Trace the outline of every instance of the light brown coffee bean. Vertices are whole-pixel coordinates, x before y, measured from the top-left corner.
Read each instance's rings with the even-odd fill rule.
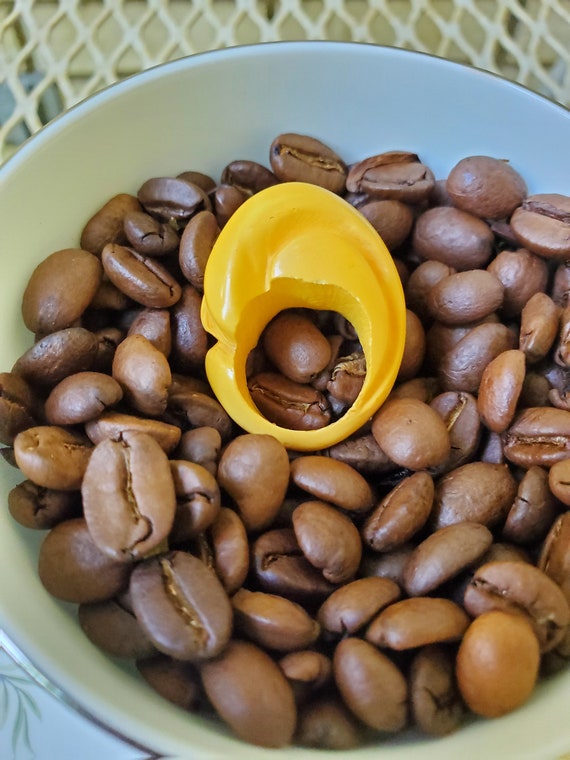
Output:
[[[119,193],[108,200],[86,223],[81,232],[80,244],[81,248],[99,256],[107,243],[116,243],[124,246],[127,242],[124,230],[124,218],[128,213],[141,211],[140,203],[136,197],[127,193]]]
[[[320,607],[317,614],[317,619],[324,632],[335,637],[343,637],[354,634],[364,627],[379,611],[400,598],[401,592],[399,586],[393,581],[388,578],[374,577],[363,577],[345,584],[333,592]]]
[[[352,521],[338,510],[322,501],[306,501],[295,508],[292,518],[295,535],[304,555],[312,565],[322,571],[324,578],[334,584],[346,582],[354,578],[358,569],[362,554],[360,537],[357,529]]]
[[[483,269],[471,269],[451,274],[437,283],[430,289],[427,299],[428,311],[433,318],[444,324],[451,325],[462,325],[469,324],[484,318],[501,307],[503,300],[503,285],[492,273]]]
[[[471,214],[454,207],[441,206],[426,210],[416,221],[412,237],[413,248],[422,259],[439,261],[459,271],[467,270],[485,266],[492,256],[494,241],[493,233],[487,223]]]
[[[414,216],[411,206],[401,200],[389,199],[370,200],[359,207],[360,213],[369,221],[379,234],[387,248],[391,251],[398,249],[407,239],[412,229],[414,221]]]
[[[547,651],[555,647],[563,637],[570,622],[570,610],[569,603],[559,586],[544,572],[530,563],[514,561],[500,561],[485,564],[477,569],[465,591],[464,600],[465,608],[471,616],[475,617],[491,610],[499,610],[525,616],[529,621],[539,642],[541,651]]]
[[[118,345],[113,359],[112,370],[112,375],[122,389],[126,401],[137,411],[149,417],[159,417],[165,412],[168,401],[168,394],[172,379],[170,366],[164,354],[158,349],[146,338],[139,334],[134,334],[127,337]]]
[[[315,693],[321,691],[322,687],[328,685],[332,679],[332,662],[328,656],[314,649],[306,649],[287,653],[277,661],[279,665],[293,689],[297,704],[304,703]]]
[[[422,323],[418,316],[411,309],[406,309],[406,335],[403,354],[397,377],[397,381],[403,381],[414,378],[420,370],[423,364],[426,352],[426,334]]]
[[[145,433],[154,438],[164,451],[168,454],[172,453],[180,441],[181,431],[179,427],[156,419],[146,418],[114,411],[107,411],[95,419],[86,423],[85,428],[86,433],[92,443],[97,444],[106,439],[118,441],[122,439],[124,432],[136,432]]]
[[[523,201],[527,192],[526,183],[521,175],[505,160],[483,155],[463,157],[450,171],[446,183],[446,189],[456,207],[485,219],[507,219]]]
[[[310,494],[316,499],[328,502],[350,512],[361,512],[371,508],[374,499],[372,490],[366,479],[357,470],[346,463],[317,454],[295,458],[291,463],[290,471],[292,481],[297,487]]]
[[[524,248],[519,248],[515,250],[506,249],[501,251],[490,262],[487,267],[503,284],[503,295],[502,312],[507,318],[519,315],[530,297],[546,290],[548,279],[548,267],[546,261]]]
[[[426,524],[432,509],[435,490],[434,482],[430,474],[424,471],[419,471],[403,479],[382,499],[378,505],[367,517],[361,529],[362,538],[366,544],[376,551],[390,551],[405,544]]]
[[[517,349],[511,349],[500,354],[491,361],[484,370],[481,379],[477,403],[482,422],[493,432],[502,433],[508,428],[514,417],[523,385],[526,365],[524,352]]]
[[[558,461],[568,458],[568,452],[570,448],[570,411],[547,407],[536,407],[521,410],[516,416],[512,424],[504,434],[503,439],[505,456],[511,463],[527,468],[534,465],[549,467]]]
[[[310,318],[302,314],[289,310],[280,313],[266,326],[262,334],[261,341],[266,354],[280,372],[292,381],[300,383],[307,383],[327,366],[331,357],[331,347],[325,336]]]
[[[538,642],[532,629],[524,617],[499,611],[491,611],[475,619],[466,632],[458,651],[456,671],[459,688],[463,698],[472,712],[490,718],[498,717],[515,709],[525,702],[533,691],[537,679],[540,657]]]
[[[107,374],[95,372],[80,372],[67,377],[52,389],[45,403],[45,416],[48,423],[54,425],[73,425],[86,422],[97,417],[108,408],[118,404],[123,396],[123,392],[118,382]]]
[[[97,602],[110,599],[125,590],[129,582],[131,567],[125,563],[114,560],[100,550],[94,543],[84,518],[74,518],[58,524],[47,534],[39,550],[38,563],[38,571],[40,580],[48,592],[58,599],[76,604]]]
[[[248,531],[259,531],[269,526],[277,514],[285,495],[288,486],[290,472],[289,459],[285,448],[275,437],[259,434],[243,434],[230,442],[223,452],[218,465],[218,483],[231,496]]]
[[[230,638],[232,623],[232,608],[228,597],[214,573],[199,559],[185,552],[173,551],[137,564],[131,576],[129,588],[134,612],[142,628],[158,650],[179,660],[198,662],[215,657],[225,650]]]
[[[386,608],[370,623],[365,635],[366,640],[378,646],[400,651],[441,642],[450,642],[460,640],[469,624],[469,617],[460,606],[446,598],[434,597],[418,597],[399,600]]]
[[[45,425],[30,428],[18,434],[14,441],[14,453],[17,465],[26,477],[40,487],[68,491],[79,490],[93,450],[91,444],[82,434],[59,426]]]
[[[450,450],[449,434],[440,416],[425,403],[411,398],[387,401],[374,416],[372,422],[372,432],[381,449],[398,465],[414,470],[420,470],[440,465],[449,456]]]
[[[570,210],[570,196],[554,193],[543,193],[528,196],[514,212],[510,221],[510,225],[514,234],[520,245],[541,256],[548,259],[556,259],[567,258],[570,253],[570,243],[568,231],[569,222],[568,217]]]
[[[170,466],[166,455],[154,438],[143,433],[125,432],[120,441],[104,440],[94,448],[81,485],[85,518],[94,541],[101,550],[117,561],[134,562],[160,547],[167,537],[172,527],[176,508],[176,495]]]
[[[298,604],[278,595],[241,588],[231,599],[234,615],[234,625],[237,633],[266,649],[287,652],[304,649],[314,644],[320,634],[320,625]]]
[[[507,465],[478,461],[467,463],[441,477],[436,484],[434,502],[431,519],[434,529],[465,521],[476,522],[491,528],[503,522],[516,496],[517,484]]]
[[[524,352],[527,362],[535,363],[546,357],[555,342],[559,329],[561,310],[546,293],[539,292],[530,297],[521,312],[519,347]]]
[[[493,535],[489,529],[481,524],[473,522],[459,522],[435,531],[418,544],[408,560],[404,572],[404,585],[406,593],[411,596],[426,596],[482,558],[493,541]]]
[[[339,642],[334,652],[333,663],[335,680],[344,701],[353,714],[366,725],[376,730],[387,732],[396,732],[403,729],[407,722],[407,702],[408,692],[406,680],[396,665],[385,655],[369,643],[358,638],[348,637]]]
[[[203,664],[200,671],[204,688],[208,698],[218,714],[240,739],[255,745],[274,748],[286,746],[292,741],[296,725],[297,713],[292,689],[278,665],[259,647],[249,642],[232,640],[220,656]]]

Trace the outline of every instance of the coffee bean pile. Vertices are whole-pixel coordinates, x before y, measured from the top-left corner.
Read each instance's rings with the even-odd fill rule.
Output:
[[[124,191],[109,199],[85,224],[77,246],[51,253],[33,271],[23,295],[22,318],[36,340],[0,378],[0,437],[4,459],[21,470],[24,480],[9,493],[9,511],[21,525],[46,532],[37,559],[41,583],[57,598],[77,605],[79,624],[91,641],[113,657],[133,659],[145,680],[170,702],[206,717],[218,716],[242,740],[259,745],[349,749],[413,727],[433,737],[457,731],[468,714],[496,718],[527,701],[540,677],[553,677],[570,659],[570,196],[528,193],[522,174],[506,160],[483,155],[463,158],[440,180],[416,154],[391,149],[349,165],[316,137],[282,133],[270,145],[268,167],[249,160],[231,161],[216,180],[197,171],[147,179],[134,195]],[[407,304],[406,346],[397,381],[388,399],[361,430],[328,450],[303,453],[288,450],[275,438],[238,429],[208,385],[203,363],[212,340],[200,321],[205,266],[217,236],[234,211],[254,193],[287,180],[310,182],[340,195],[361,212],[383,238],[398,268]],[[248,387],[265,416],[282,425],[308,430],[343,413],[357,397],[367,369],[357,335],[341,314],[287,308],[266,327],[248,362]]]

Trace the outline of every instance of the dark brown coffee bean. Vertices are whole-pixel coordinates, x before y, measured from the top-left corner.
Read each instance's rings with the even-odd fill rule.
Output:
[[[219,512],[221,505],[220,489],[213,475],[201,465],[188,461],[171,459],[170,464],[176,496],[177,505],[169,540],[174,543],[181,543],[203,532],[212,524]]]
[[[502,433],[508,428],[514,417],[520,395],[522,391],[525,373],[525,356],[522,350],[512,349],[503,352],[493,359],[484,370],[481,379],[477,403],[482,422],[493,432]]]
[[[471,269],[452,274],[442,279],[431,288],[427,297],[427,305],[430,315],[436,320],[444,324],[453,325],[465,325],[484,318],[501,307],[503,300],[503,287],[501,282],[490,272],[480,269]]]
[[[362,214],[372,225],[376,230],[389,250],[393,251],[401,246],[408,237],[412,229],[414,221],[414,215],[411,207],[400,200],[386,199],[382,200],[373,200],[358,207]]]
[[[303,705],[300,711],[295,737],[298,744],[303,747],[312,747],[317,749],[334,750],[349,750],[361,745],[362,737],[358,721],[349,711],[341,699],[328,696],[322,696]]]
[[[401,597],[400,587],[393,581],[387,578],[375,577],[365,577],[346,583],[331,594],[318,610],[317,619],[324,631],[337,637],[355,634],[383,609]]]
[[[565,410],[547,407],[536,407],[521,410],[503,436],[504,452],[507,459],[514,464],[527,468],[534,465],[549,467],[558,461],[568,458],[568,451],[570,447],[570,412]]]
[[[8,495],[8,507],[13,518],[18,522],[28,528],[41,530],[50,529],[61,522],[81,515],[81,501],[77,491],[63,491],[41,487],[29,480],[24,480],[10,491]]]
[[[524,179],[507,161],[483,155],[462,158],[450,171],[446,183],[446,189],[455,206],[484,219],[507,219],[523,201],[526,195],[527,189]]]
[[[431,401],[430,406],[441,416],[448,431],[450,442],[450,453],[447,459],[440,467],[432,469],[432,474],[443,474],[463,464],[472,459],[476,451],[480,440],[481,426],[480,418],[477,406],[477,400],[472,394],[461,392],[448,391],[438,395]]]
[[[35,393],[28,383],[21,377],[14,373],[4,371],[0,376],[0,443],[11,447],[16,435],[27,428],[36,426],[40,411],[40,405],[37,401]]]
[[[527,545],[535,544],[542,540],[545,536],[560,510],[560,505],[549,487],[549,479],[553,469],[548,472],[540,466],[531,466],[524,474],[519,483],[516,497],[508,515],[502,530],[502,536],[507,540],[518,544]]]
[[[347,170],[346,166],[340,157],[330,148],[317,139],[309,136],[292,133],[284,133],[275,138],[270,147],[269,157],[272,170],[280,181],[302,181],[321,186],[336,193],[344,191]]]
[[[102,252],[102,262],[105,273],[111,282],[122,292],[136,302],[146,307],[161,308],[167,308],[175,304],[181,298],[181,287],[167,269],[153,259],[140,254],[133,249],[115,244],[107,244]]]
[[[170,366],[164,354],[158,349],[146,338],[139,334],[134,334],[125,338],[118,346],[114,355],[112,367],[112,376],[122,389],[126,402],[135,410],[144,415],[160,417],[165,411],[168,401],[168,395],[172,379]]]
[[[486,268],[491,272],[503,283],[504,293],[502,308],[503,314],[507,317],[517,316],[532,295],[538,292],[545,292],[548,280],[548,269],[546,261],[522,247],[515,250],[501,250]]]
[[[416,221],[412,237],[414,249],[422,259],[439,261],[459,271],[484,267],[489,261],[493,252],[494,236],[489,226],[484,221],[473,215],[454,207],[435,207],[424,212]]]
[[[162,222],[142,211],[131,211],[124,217],[124,229],[128,244],[143,256],[159,257],[167,255],[176,251],[179,244],[179,238],[175,228],[168,223]]]
[[[195,666],[188,662],[178,661],[164,655],[159,654],[154,656],[141,659],[136,662],[137,669],[146,682],[163,698],[189,712],[198,712],[204,707],[207,700],[203,692],[199,673]]]
[[[198,186],[178,177],[156,177],[147,180],[142,184],[137,193],[138,200],[146,211],[161,221],[166,222],[173,220],[178,223],[184,223],[196,212],[203,209],[207,203],[206,193]]]
[[[302,314],[292,311],[285,311],[277,315],[264,329],[261,340],[264,349],[267,356],[281,373],[291,380],[298,383],[308,383],[329,364],[331,356],[331,348],[326,338],[312,320]]]
[[[559,329],[561,310],[546,293],[539,292],[530,297],[521,312],[520,337],[519,347],[524,353],[528,363],[535,363],[545,358],[555,342]]]
[[[106,601],[80,604],[78,610],[78,620],[82,630],[90,641],[109,655],[120,658],[133,659],[151,657],[156,653],[156,649],[142,629],[135,616],[115,599]]]
[[[233,594],[244,584],[250,567],[250,550],[247,533],[242,520],[234,510],[222,506],[207,531],[208,546],[210,554],[209,564],[216,574],[228,594]]]
[[[179,253],[179,263],[183,275],[198,291],[203,292],[204,273],[209,256],[220,231],[214,212],[204,210],[193,216],[186,226],[180,238]]]
[[[248,388],[253,401],[263,416],[272,422],[282,427],[295,430],[306,430],[319,429],[329,424],[332,418],[330,406],[324,395],[320,392],[307,385],[293,382],[278,373],[268,372],[262,372],[251,377],[248,381]]]
[[[360,512],[369,509],[373,503],[373,494],[369,484],[364,477],[348,464],[320,455],[306,455],[296,458],[290,465],[291,478],[294,484],[317,499],[328,502],[350,512]]]
[[[141,210],[140,203],[135,196],[125,193],[120,193],[109,200],[87,221],[81,233],[80,244],[81,248],[99,256],[107,243],[114,243],[125,245],[127,241],[124,231],[124,218],[130,212],[136,212]]]
[[[184,285],[182,289],[181,296],[177,303],[171,311],[172,347],[171,358],[171,364],[174,370],[178,372],[191,374],[202,367],[209,346],[208,337],[200,318],[200,313],[202,297],[198,290],[191,285]]]
[[[442,736],[450,734],[458,728],[463,721],[465,714],[465,708],[456,683],[453,654],[441,645],[430,645],[420,649],[411,662],[409,681],[411,712],[414,722],[425,734],[432,736]]]
[[[416,154],[406,151],[388,151],[384,153],[369,157],[355,164],[351,167],[346,180],[346,188],[352,192],[363,192],[374,198],[391,199],[409,203],[420,203],[426,201],[432,193],[435,183],[435,178],[429,167],[422,163]]]
[[[225,166],[221,173],[220,180],[222,184],[230,184],[235,186],[242,191],[250,195],[272,186],[279,182],[278,178],[268,169],[263,165],[251,160],[234,160]]]
[[[538,563],[538,567],[559,586],[570,604],[570,512],[565,512],[553,522],[541,548]]]

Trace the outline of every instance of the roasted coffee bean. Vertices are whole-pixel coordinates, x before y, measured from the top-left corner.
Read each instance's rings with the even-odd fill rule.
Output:
[[[401,246],[408,237],[412,229],[414,221],[414,215],[411,206],[401,200],[389,199],[370,201],[359,206],[359,210],[362,214],[372,225],[376,230],[389,250],[393,251]]]
[[[129,586],[134,613],[142,628],[158,650],[179,660],[198,662],[215,657],[227,647],[230,637],[233,617],[230,601],[220,582],[212,571],[198,558],[181,551],[174,551],[147,560],[136,565],[132,573]]]
[[[81,249],[68,248],[53,253],[38,264],[29,279],[22,298],[22,314],[25,325],[34,333],[45,335],[73,326],[86,310],[96,293],[102,279],[102,269],[100,260],[93,254]]]
[[[189,712],[198,712],[204,707],[207,700],[204,695],[198,670],[192,663],[176,660],[161,654],[137,660],[136,665],[138,671],[148,684],[159,694],[170,702]]]
[[[112,367],[112,376],[122,389],[127,403],[135,410],[143,415],[159,417],[165,412],[167,406],[169,389],[172,381],[171,368],[164,354],[158,349],[146,338],[139,334],[134,334],[125,338],[118,346],[114,355]]]
[[[411,710],[414,721],[425,734],[433,736],[441,736],[449,734],[456,730],[465,717],[465,707],[456,682],[454,657],[452,653],[442,645],[434,644],[421,648],[413,658],[410,668],[409,685]]]
[[[79,517],[63,521],[50,530],[40,548],[38,560],[38,571],[40,580],[49,593],[61,600],[78,604],[108,600],[125,590],[129,582],[131,567],[125,563],[116,561],[100,550],[95,544],[84,519]]]
[[[336,193],[344,191],[347,172],[347,167],[339,156],[330,148],[317,139],[309,136],[292,133],[284,133],[275,138],[269,149],[269,158],[272,170],[280,181],[303,181],[321,186]]]
[[[538,642],[531,627],[524,617],[495,610],[486,613],[475,619],[469,627],[459,648],[456,668],[457,680],[462,697],[471,711],[479,715],[492,718],[506,714],[522,704],[532,692],[538,675],[540,656]]]
[[[84,633],[91,642],[111,656],[120,658],[135,659],[151,657],[156,654],[156,649],[132,613],[116,599],[106,601],[80,604],[78,610],[78,621]]]
[[[431,470],[432,474],[442,474],[462,465],[473,458],[480,441],[481,423],[477,405],[478,401],[472,394],[461,392],[448,391],[438,395],[431,401],[430,405],[442,418],[448,431],[450,443],[450,453],[446,461],[438,467]]]
[[[214,476],[202,466],[188,461],[170,459],[170,467],[172,472],[177,505],[170,539],[174,542],[182,542],[205,531],[212,524],[219,512],[221,505],[220,489]]]
[[[432,317],[443,324],[454,325],[468,324],[484,318],[501,307],[503,300],[503,285],[492,273],[482,269],[472,269],[451,274],[438,282],[431,288],[427,297],[427,307]]]
[[[331,356],[331,348],[325,336],[309,318],[302,314],[292,311],[286,311],[277,315],[267,326],[264,330],[261,339],[264,350],[267,356],[281,373],[291,380],[298,383],[308,383],[329,364]]]
[[[552,347],[559,331],[560,309],[546,293],[539,292],[530,297],[521,312],[520,336],[519,345],[529,363],[534,363],[545,358]]]
[[[204,273],[209,256],[220,231],[214,212],[204,210],[193,216],[186,226],[180,238],[179,253],[179,260],[180,268],[184,276],[198,291],[203,292]]]
[[[122,440],[124,434],[128,432],[137,432],[147,434],[155,439],[166,453],[171,453],[177,446],[181,438],[181,432],[180,428],[162,421],[113,411],[109,411],[101,414],[98,418],[86,423],[85,430],[93,444],[97,444],[104,440],[109,439],[116,441]]]
[[[278,665],[259,647],[249,642],[232,640],[219,657],[203,664],[200,671],[205,692],[221,719],[229,725],[237,736],[243,740],[259,746],[276,748],[288,745],[292,741],[297,719],[297,712],[292,689]]]
[[[295,738],[300,746],[334,750],[349,750],[359,746],[362,740],[360,727],[358,722],[339,698],[323,696],[303,705],[299,715]]]
[[[18,359],[12,368],[12,372],[21,376],[30,383],[41,387],[53,387],[67,376],[75,373],[92,369],[99,358],[99,340],[96,334],[81,327],[71,327],[50,334],[39,340]]]
[[[65,491],[46,488],[37,485],[29,480],[25,480],[13,488],[8,495],[8,507],[13,518],[18,522],[28,528],[43,530],[50,529],[65,520],[81,516],[81,502],[77,491]]]
[[[210,427],[217,431],[222,441],[226,442],[230,437],[233,431],[232,421],[228,414],[219,402],[211,396],[199,391],[186,390],[173,381],[169,391],[165,419],[185,430],[189,427],[193,428]]]
[[[523,201],[527,192],[526,184],[523,178],[507,161],[484,155],[482,156],[470,156],[462,159],[450,170],[446,183],[446,190],[455,206],[484,219],[507,219]]]
[[[516,496],[517,484],[507,465],[476,461],[467,463],[446,474],[438,480],[435,489],[434,505],[431,515],[431,521],[435,529],[465,521],[478,522],[490,528],[503,522]]]
[[[179,238],[175,228],[168,223],[162,222],[142,211],[131,211],[126,214],[124,220],[124,230],[128,243],[139,253],[144,256],[158,257],[165,256],[176,251],[179,244]]]
[[[420,470],[441,465],[447,458],[450,452],[449,434],[440,416],[424,402],[411,398],[400,398],[386,402],[372,418],[372,433],[381,448],[393,462],[400,466],[415,470]]]
[[[202,366],[209,346],[208,341],[208,336],[201,322],[200,313],[202,298],[198,290],[191,285],[182,286],[181,296],[171,312],[172,347],[171,358],[171,364],[174,371],[191,374]]]
[[[419,471],[405,478],[385,496],[367,518],[361,530],[363,541],[375,551],[390,551],[405,544],[417,533],[421,530],[428,520],[433,504],[435,489],[432,477],[426,471]]]
[[[125,245],[127,241],[124,230],[124,219],[128,213],[141,211],[141,205],[136,197],[127,193],[121,193],[114,196],[101,207],[86,223],[81,233],[80,244],[81,248],[99,256],[105,246],[110,243]]]
[[[292,515],[293,527],[298,544],[310,564],[322,571],[324,578],[334,584],[344,583],[354,578],[360,564],[362,552],[360,537],[357,529],[350,519],[335,508],[322,501],[307,501],[297,506]]]
[[[328,456],[332,459],[347,464],[362,474],[376,474],[393,469],[394,465],[380,448],[372,434],[368,433],[347,439],[328,448]]]
[[[504,452],[507,459],[514,464],[525,467],[536,465],[548,467],[559,461],[568,458],[568,451],[570,447],[570,412],[565,410],[545,407],[523,409],[517,415],[512,424],[504,434]]]
[[[259,434],[245,434],[235,438],[223,451],[218,467],[218,483],[232,498],[248,531],[257,531],[266,528],[274,519],[285,496],[289,481],[290,471],[289,459],[285,447],[273,437]]]
[[[460,522],[436,530],[417,545],[406,563],[403,576],[405,590],[409,596],[423,596],[431,593],[483,557],[493,540],[493,535],[489,529],[483,525],[475,522]]]
[[[14,453],[18,467],[26,477],[38,486],[51,489],[70,491],[79,490],[93,450],[90,441],[82,434],[66,428],[52,425],[45,425],[30,428],[18,434],[14,441]]]
[[[366,641],[351,636],[340,641],[334,652],[333,664],[335,680],[344,701],[353,714],[368,727],[385,732],[395,732],[403,729],[407,722],[407,702],[408,692],[406,680],[396,665],[383,653]]]
[[[556,497],[556,491],[549,484],[553,467],[548,473],[544,468],[537,466],[531,466],[524,474],[519,483],[516,497],[502,529],[502,536],[507,540],[518,544],[527,545],[536,544],[543,539],[556,518],[560,510],[560,505]]]
[[[170,324],[170,315],[168,310],[164,309],[142,309],[134,319],[128,330],[127,336],[140,335],[147,339],[152,345],[167,357],[170,355],[172,344],[172,338]]]
[[[175,304],[181,297],[181,286],[163,265],[151,258],[141,255],[133,249],[115,244],[107,244],[101,254],[104,272],[113,284],[135,302],[147,307],[160,308],[167,308]]]
[[[156,177],[147,180],[142,184],[137,193],[138,200],[147,212],[163,222],[173,221],[179,224],[183,224],[196,212],[207,206],[207,197],[205,193],[199,186],[179,177]]]
[[[317,619],[323,629],[327,634],[338,637],[355,634],[383,609],[387,606],[400,598],[401,592],[398,584],[388,578],[374,577],[364,577],[347,583],[334,591],[320,607],[317,614]]]
[[[495,275],[503,285],[503,294],[502,313],[507,317],[518,316],[529,299],[538,292],[545,292],[548,281],[548,267],[546,261],[522,247],[515,250],[507,249],[500,251],[492,261],[488,264],[487,269]]]
[[[364,477],[348,464],[321,455],[305,455],[297,458],[291,462],[290,472],[292,481],[297,487],[310,494],[317,499],[333,504],[348,512],[364,512],[372,506],[374,497],[370,486]]]
[[[428,307],[427,303],[429,294],[432,288],[439,282],[450,275],[456,272],[454,268],[440,261],[434,260],[427,260],[422,262],[412,271],[408,280],[405,286],[405,297],[408,308],[412,310],[420,319],[425,320],[428,316]]]
[[[329,657],[321,652],[311,649],[288,652],[279,659],[278,663],[293,689],[297,704],[304,703],[315,693],[319,693],[323,686],[328,686],[332,678],[332,663]]]
[[[45,403],[45,416],[48,423],[54,425],[73,425],[86,422],[97,417],[107,409],[119,403],[123,396],[123,391],[118,382],[107,374],[95,372],[80,372],[67,377],[52,389]]]
[[[525,374],[525,355],[522,350],[512,349],[503,352],[493,359],[484,369],[479,388],[477,403],[482,422],[493,432],[502,433],[509,427],[515,414],[519,398],[522,391]]]
[[[40,405],[37,401],[33,390],[24,378],[10,372],[2,372],[0,376],[0,443],[9,446],[13,444],[14,439],[18,433],[37,424],[37,419],[40,414]]]
[[[570,605],[570,512],[565,512],[553,522],[542,546],[538,562],[538,567],[561,588]]]
[[[278,595],[241,588],[231,599],[234,615],[234,624],[236,633],[267,649],[286,652],[304,649],[314,644],[320,634],[320,625],[298,604]]]
[[[525,562],[497,561],[482,566],[477,569],[465,592],[464,605],[471,616],[475,617],[491,610],[500,610],[526,616],[531,624],[540,645],[541,651],[547,651],[555,647],[563,637],[570,622],[570,610],[569,603],[559,586],[539,568]]]
[[[154,438],[143,433],[124,432],[120,441],[107,439],[96,445],[92,453],[81,484],[84,515],[93,539],[99,548],[117,561],[134,562],[162,546],[172,528],[176,507],[176,496],[172,472],[166,455]]]
[[[268,530],[254,541],[251,549],[253,570],[256,579],[263,590],[281,595],[296,601],[307,603],[321,602],[335,589],[335,585],[327,580],[321,571],[307,560],[296,538],[294,530],[290,528]]]
[[[243,192],[249,194],[253,194],[272,186],[279,182],[278,178],[268,169],[263,165],[257,162],[249,160],[234,160],[225,166],[221,173],[220,180],[222,184],[227,184],[234,185]]]
[[[416,204],[426,201],[432,193],[435,183],[435,178],[429,167],[422,163],[416,154],[408,151],[389,151],[384,153],[369,157],[351,166],[346,179],[346,188],[351,192],[363,192],[374,198],[398,200],[403,202]]]
[[[329,424],[332,418],[330,406],[324,395],[320,392],[307,385],[293,382],[278,373],[264,372],[255,375],[248,380],[248,388],[253,401],[263,415],[270,421],[282,427],[297,430],[306,430],[319,429]]]
[[[554,193],[552,194],[536,194],[528,196],[514,212],[510,220],[512,230],[519,243],[534,253],[548,259],[558,259],[566,257],[570,254],[570,243],[568,231],[570,215],[570,197]]]
[[[249,194],[243,191],[239,188],[230,184],[218,184],[212,194],[213,206],[213,211],[218,225],[221,229],[233,214],[248,198]]]
[[[244,584],[250,567],[250,550],[247,533],[243,522],[234,510],[222,506],[206,532],[209,555],[209,564],[216,574],[228,594],[233,594]]]
[[[416,221],[412,236],[413,248],[422,259],[435,260],[454,268],[458,271],[467,270],[486,266],[492,256],[494,239],[491,229],[484,221],[473,215],[454,207],[435,207],[424,212]]]

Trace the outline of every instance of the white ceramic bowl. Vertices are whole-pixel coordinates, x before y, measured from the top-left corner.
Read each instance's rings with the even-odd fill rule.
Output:
[[[461,157],[475,153],[507,158],[526,178],[530,191],[570,192],[570,113],[527,90],[488,74],[421,54],[354,43],[302,42],[268,44],[207,53],[159,66],[101,92],[59,118],[33,137],[0,169],[0,331],[0,370],[8,370],[31,341],[20,319],[20,298],[27,278],[39,260],[55,250],[75,244],[84,221],[110,196],[120,191],[135,192],[145,178],[195,169],[216,175],[231,159],[248,158],[267,164],[269,144],[276,135],[289,130],[321,138],[349,162],[383,150],[400,149],[415,151],[442,178]],[[36,555],[41,536],[17,526],[5,507],[0,510],[0,625],[39,669],[97,719],[117,731],[165,755],[180,758],[215,758],[313,757],[315,753],[300,749],[264,750],[242,744],[220,729],[174,708],[153,693],[133,674],[99,654],[79,630],[72,608],[50,598],[36,578]],[[465,760],[481,758],[553,759],[570,752],[570,671],[541,685],[526,706],[499,720],[474,722],[448,738],[433,740],[410,737],[346,754],[342,757],[431,760],[460,757]],[[15,470],[0,464],[2,504],[19,477]]]

